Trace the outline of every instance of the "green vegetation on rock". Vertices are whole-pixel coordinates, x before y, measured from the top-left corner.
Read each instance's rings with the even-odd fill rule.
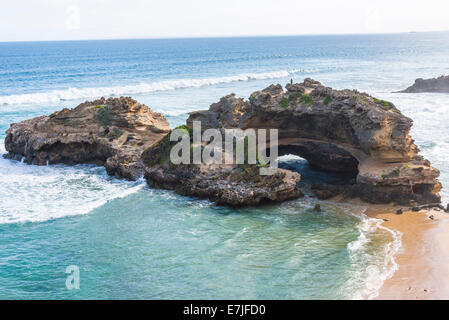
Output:
[[[177,127],[176,126],[175,130],[182,130],[186,131],[189,135],[192,135],[192,129],[190,128],[186,125],[181,125]]]
[[[122,134],[121,130],[117,129],[119,128],[114,128],[109,132],[108,137],[113,140],[114,140],[120,137]]]
[[[145,150],[142,154],[142,159],[145,164],[151,167],[157,164],[163,164],[166,160],[170,153],[171,147],[176,143],[171,141],[170,140],[170,134],[168,134],[155,145]]]
[[[284,97],[284,98],[281,99],[279,103],[282,108],[286,109],[288,107],[289,103],[288,99]]]
[[[313,100],[310,96],[309,94],[302,94],[299,101],[301,103],[309,104],[313,104],[314,101]]]
[[[297,101],[300,97],[300,94],[298,93],[292,93],[294,94],[290,94],[288,98],[289,103],[290,102],[294,102],[293,103]]]
[[[107,106],[103,107],[98,109],[96,116],[95,116],[97,121],[104,127],[110,125],[111,121],[111,115]]]
[[[151,166],[158,165],[156,164],[163,165],[167,165],[171,166],[172,164],[170,161],[170,152],[172,148],[178,141],[170,141],[170,137],[171,133],[169,133],[163,138],[155,145],[144,151],[142,155],[142,159],[146,165]],[[193,142],[193,130],[186,125],[182,125],[175,128],[186,132],[186,135],[189,135],[190,139],[190,148],[193,148],[192,140]],[[192,157],[192,151],[191,154]]]
[[[395,177],[399,176],[400,173],[400,169],[399,168],[395,168],[391,173],[391,176]]]
[[[391,102],[375,98],[374,97],[374,101],[377,103],[382,105],[385,110],[389,110],[393,108],[394,106]]]

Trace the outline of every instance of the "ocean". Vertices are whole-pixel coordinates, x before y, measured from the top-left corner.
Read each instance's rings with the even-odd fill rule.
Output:
[[[391,276],[397,268],[394,256],[401,246],[401,233],[382,227],[380,220],[366,217],[364,206],[316,200],[307,190],[305,198],[278,204],[239,209],[212,205],[209,201],[179,196],[170,191],[150,189],[143,180],[128,182],[107,176],[104,168],[91,165],[63,165],[35,166],[0,158],[0,299],[369,299],[375,297],[384,280]],[[190,111],[206,109],[221,97],[232,92],[244,97],[273,83],[300,82],[308,76],[330,87],[356,89],[393,102],[406,115],[415,120],[411,133],[422,153],[441,173],[443,203],[449,202],[449,94],[401,94],[392,92],[407,88],[417,78],[429,78],[449,73],[449,32],[375,35],[130,40],[0,43],[0,154],[5,153],[4,144],[5,132],[11,123],[46,114],[99,97],[127,95],[164,114],[172,127],[185,123]],[[287,156],[280,159],[280,165],[300,171],[305,182],[327,179],[326,175],[311,169],[303,159]],[[68,291],[66,268],[74,265],[80,269],[80,289]],[[321,204],[322,212],[315,212],[314,205]]]

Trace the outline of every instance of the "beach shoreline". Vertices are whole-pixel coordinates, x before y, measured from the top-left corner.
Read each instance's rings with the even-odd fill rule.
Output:
[[[384,220],[383,226],[402,234],[402,244],[394,258],[398,268],[391,278],[387,279],[383,284],[376,299],[381,300],[422,300],[449,299],[449,214],[442,211],[431,210],[416,212],[406,211],[402,214],[396,214],[397,208],[381,206],[370,206],[365,213],[368,217]]]

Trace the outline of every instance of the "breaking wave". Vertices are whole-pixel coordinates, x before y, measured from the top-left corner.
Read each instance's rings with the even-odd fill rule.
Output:
[[[59,165],[43,166],[29,165],[16,161],[3,159],[1,154],[5,152],[3,145],[3,140],[0,140],[0,179],[2,186],[0,190],[0,224],[31,222],[39,222],[71,216],[86,214],[112,200],[125,197],[142,189],[145,185],[144,181],[131,182],[123,181],[109,177],[104,168],[91,165],[81,165],[71,166]]]
[[[149,83],[142,83],[135,85],[103,87],[77,88],[71,88],[60,90],[54,90],[49,92],[20,94],[4,96],[0,96],[0,105],[21,104],[54,103],[61,101],[88,98],[90,99],[105,96],[114,96],[140,94],[149,93],[159,91],[165,91],[186,88],[191,88],[229,83],[243,81],[271,79],[287,77],[300,71],[298,70],[283,70],[279,71],[262,73],[245,73],[232,76],[217,77],[213,78],[185,79],[167,80]]]

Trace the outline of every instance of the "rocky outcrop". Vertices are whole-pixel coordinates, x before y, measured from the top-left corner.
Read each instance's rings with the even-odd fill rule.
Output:
[[[442,93],[449,93],[449,76],[442,76],[438,78],[426,79],[416,79],[414,84],[403,91],[398,91],[401,93],[423,93],[427,92]]]
[[[315,186],[316,193],[328,198],[339,194],[349,197],[359,197],[364,200],[375,203],[385,203],[408,204],[412,202],[423,203],[439,203],[441,185],[437,179],[440,172],[418,154],[418,149],[409,134],[413,121],[404,115],[390,102],[378,99],[354,90],[333,90],[312,79],[306,79],[303,83],[287,85],[285,93],[281,85],[273,85],[261,91],[254,92],[247,101],[232,94],[224,97],[205,111],[192,112],[187,122],[190,127],[193,121],[201,121],[203,129],[212,128],[254,128],[279,129],[279,155],[288,154],[295,154],[307,159],[312,166],[320,170],[353,174],[355,183],[351,185]]]
[[[312,79],[307,79],[302,83],[288,84],[285,92],[281,85],[272,85],[265,89],[253,93],[247,101],[232,94],[211,105],[209,109],[191,113],[185,126],[180,127],[188,135],[192,146],[192,121],[201,121],[202,129],[219,128],[223,134],[226,128],[255,129],[279,129],[278,155],[291,154],[298,155],[308,160],[311,166],[319,170],[345,174],[345,179],[328,184],[313,185],[311,189],[320,199],[328,199],[336,196],[347,197],[358,197],[371,203],[392,203],[404,205],[436,204],[440,202],[439,192],[442,186],[438,181],[439,171],[421,156],[409,133],[413,121],[404,115],[391,103],[354,90],[333,90]],[[176,144],[169,139],[170,130],[165,118],[130,98],[104,99],[86,102],[73,109],[65,109],[48,116],[44,116],[14,124],[8,129],[5,144],[8,153],[5,157],[40,165],[48,163],[97,163],[105,166],[109,174],[132,180],[144,174],[149,186],[173,190],[180,194],[210,199],[216,203],[238,206],[255,205],[268,201],[280,202],[302,196],[300,174],[284,169],[277,169],[273,175],[261,176],[259,170],[263,165],[258,160],[257,164],[173,164],[170,159],[170,150]]]
[[[104,165],[110,175],[131,180],[134,180],[143,175],[144,167],[141,160],[142,151],[160,140],[169,130],[169,125],[165,118],[160,114],[152,112],[148,107],[130,98],[121,97],[121,98],[100,99],[95,101],[83,103],[73,109],[64,109],[49,116],[43,116],[11,125],[7,132],[5,143],[8,158],[19,160],[23,159],[26,163],[40,165],[59,163],[73,164],[82,163],[93,163]]]
[[[281,202],[297,198],[304,196],[298,186],[300,179],[300,175],[294,172],[279,169],[274,175],[266,176],[259,175],[259,169],[254,166],[243,167],[235,166],[218,167],[212,168],[207,166],[195,165],[166,166],[148,167],[144,176],[151,187],[173,190],[180,195],[191,196],[208,199],[218,205],[245,206],[252,206],[267,202]]]
[[[173,190],[179,194],[187,196],[193,196],[208,199],[219,205],[244,206],[252,206],[267,202],[280,202],[304,196],[298,186],[300,179],[300,174],[291,171],[279,169],[272,175],[263,176],[259,174],[259,166],[245,164],[241,165],[191,164],[184,164],[176,165],[172,164],[169,157],[170,151],[175,143],[170,141],[168,134],[165,138],[143,152],[142,159],[147,166],[145,174],[145,178],[151,187]],[[183,128],[192,141],[192,132],[187,126],[182,126],[177,129]]]

